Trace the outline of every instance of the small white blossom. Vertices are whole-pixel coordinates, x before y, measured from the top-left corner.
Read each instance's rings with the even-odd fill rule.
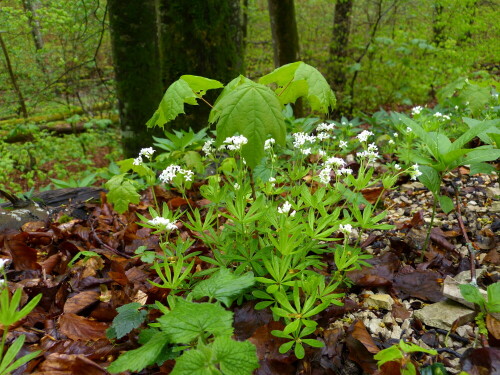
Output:
[[[454,109],[457,110],[459,109],[458,105],[455,105]]]
[[[306,134],[302,132],[297,132],[299,133],[293,133],[292,135],[294,138],[293,146],[296,148],[302,148],[305,144],[307,142],[311,143],[315,143],[316,141],[316,137],[311,135]]]
[[[411,133],[412,131],[413,130],[409,127],[407,127],[406,130],[407,133]]]
[[[346,148],[348,144],[346,141],[341,140],[339,143],[339,147],[342,148]]]
[[[268,181],[270,184],[271,182],[271,186],[273,186],[274,188],[276,179],[274,177],[270,177]]]
[[[351,175],[353,172],[354,171],[350,168],[342,168],[340,169],[339,169],[335,172],[337,176],[346,175]]]
[[[493,93],[492,96],[495,100],[498,99],[499,95],[498,93]]]
[[[334,130],[335,124],[333,123],[327,124],[329,123],[322,123],[318,125],[316,129],[317,132],[332,131]]]
[[[160,181],[164,183],[171,183],[174,178],[179,174],[183,175],[186,181],[192,181],[194,174],[191,170],[185,170],[180,167],[181,166],[175,165],[170,165],[164,170],[162,172],[159,177]]]
[[[326,151],[325,151],[321,149],[318,150],[318,154],[320,157],[324,157],[326,155]]]
[[[267,150],[273,149],[272,148],[275,143],[275,139],[274,138],[270,138],[266,140],[264,145],[264,149]]]
[[[296,211],[294,210],[290,213],[290,217],[294,217],[296,215]]]
[[[292,204],[287,201],[282,206],[277,208],[278,213],[284,214],[288,214],[290,211],[292,207],[291,205]]]
[[[300,150],[302,154],[307,155],[311,154],[312,151],[311,148],[305,148]]]
[[[364,130],[363,131],[355,137],[361,142],[366,142],[369,136],[371,136],[375,134],[370,131]]]
[[[417,115],[421,113],[419,112],[421,112],[423,108],[421,106],[418,106],[414,107],[411,111],[412,115]]]
[[[388,144],[394,144],[395,143],[394,140],[390,139],[388,142]]]
[[[329,157],[325,162],[325,166],[329,167],[333,166],[338,167],[342,167],[347,164],[346,163],[342,158],[334,157]]]
[[[214,149],[213,145],[215,142],[215,140],[214,139],[210,139],[206,141],[203,146],[202,149],[203,152],[208,155],[213,153]]]
[[[396,131],[394,134],[393,132],[393,136],[397,138],[399,135]]]
[[[221,149],[227,148],[227,150],[234,151],[239,151],[243,145],[248,144],[248,139],[244,136],[240,135],[238,136],[228,137],[222,142],[225,144],[218,148]]]
[[[234,187],[235,190],[239,190],[240,189],[240,185],[238,183],[234,183],[233,187]]]
[[[360,158],[367,158],[370,163],[375,161],[379,156],[378,152],[366,150],[367,151],[359,152],[355,155],[358,156]]]
[[[350,224],[344,224],[346,225],[340,224],[339,229],[342,233],[346,234],[350,234],[352,231],[352,225]]]
[[[8,259],[0,259],[0,271],[2,271],[7,263],[8,263]]]
[[[139,157],[144,156],[148,158],[149,159],[151,158],[155,151],[152,147],[148,147],[150,148],[143,148],[140,150]]]
[[[378,151],[378,148],[375,143],[372,143],[368,145],[368,151]]]
[[[394,167],[396,170],[401,170],[401,166],[399,164],[395,164]]]
[[[322,140],[329,139],[330,137],[330,135],[326,132],[322,132],[318,133],[316,137],[318,138],[316,139]]]
[[[321,183],[325,184],[329,184],[330,180],[330,176],[332,169],[328,167],[320,171],[319,175],[319,179]]]
[[[408,173],[410,174],[412,180],[416,180],[422,173],[419,169],[419,165],[418,164],[414,164],[411,171],[410,169]]]
[[[141,156],[138,156],[138,157],[134,159],[133,164],[134,165],[138,166],[141,165],[142,165],[143,161]]]
[[[170,231],[178,229],[176,225],[168,219],[159,216],[152,219],[147,222],[150,225],[162,230],[170,230]]]

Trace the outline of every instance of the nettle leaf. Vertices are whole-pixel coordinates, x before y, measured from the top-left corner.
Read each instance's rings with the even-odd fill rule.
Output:
[[[122,338],[129,333],[134,329],[139,327],[144,321],[148,312],[144,310],[138,310],[143,306],[139,303],[135,302],[124,305],[116,309],[118,314],[113,320],[112,326],[110,330],[111,334],[118,339]]]
[[[183,75],[180,79],[171,84],[165,93],[160,103],[158,108],[153,115],[150,120],[146,123],[147,127],[152,127],[157,126],[162,127],[167,123],[175,119],[179,114],[184,113],[184,104],[198,105],[197,99],[203,96],[207,90],[213,89],[222,88],[223,84],[218,81],[199,76]]]
[[[434,168],[427,166],[419,166],[419,169],[422,173],[418,178],[421,183],[426,187],[436,196],[439,192],[441,181],[441,179],[438,173]]]
[[[276,92],[279,97],[282,104],[293,103],[300,97],[306,97],[311,106],[312,110],[327,113],[329,108],[333,108],[336,104],[336,98],[328,83],[322,74],[315,68],[301,61],[285,65],[260,78],[259,83],[266,84],[275,83],[278,87]]]
[[[282,106],[273,91],[266,86],[249,81],[240,84],[230,91],[219,101],[215,104],[210,117],[212,123],[217,121],[217,145],[221,145],[225,139],[238,133],[246,137],[249,142],[242,147],[242,154],[250,168],[256,167],[265,155],[264,148],[265,141],[270,137],[274,138],[279,145],[285,145],[286,126],[282,112]]]
[[[226,310],[221,306],[209,303],[196,303],[190,302],[180,299],[173,310],[169,313],[157,319],[162,330],[169,334],[169,340],[173,343],[180,343],[187,344],[202,336],[206,336],[207,333],[215,336],[222,335],[232,335],[233,331],[232,322],[233,316],[232,312]]]
[[[134,185],[131,181],[125,178],[125,174],[121,174],[112,177],[108,182],[106,182],[105,186],[109,191],[107,194],[107,198],[109,202],[113,204],[115,210],[119,213],[123,213],[128,210],[128,205],[131,203],[137,204],[140,200],[140,195],[138,194]]]
[[[163,332],[158,332],[144,345],[137,349],[128,351],[123,354],[106,369],[111,373],[117,373],[127,371],[132,371],[136,372],[141,371],[148,366],[155,364],[157,360],[162,354],[163,351],[166,350],[169,343],[168,338],[168,334]]]
[[[210,346],[198,346],[198,348],[186,351],[178,358],[176,360],[175,366],[170,375],[209,375],[222,374],[215,366],[212,359],[213,354]]]
[[[199,282],[194,288],[191,293],[193,299],[200,299],[204,297],[214,298],[229,307],[234,299],[240,295],[254,284],[255,280],[254,279],[253,273],[250,272],[240,276],[233,275],[228,269],[223,268],[212,275],[209,279]]]
[[[214,356],[223,374],[228,375],[239,375],[252,374],[254,370],[258,368],[259,364],[255,346],[251,343],[247,341],[242,342],[233,340],[227,336],[217,337],[212,344],[213,348]]]

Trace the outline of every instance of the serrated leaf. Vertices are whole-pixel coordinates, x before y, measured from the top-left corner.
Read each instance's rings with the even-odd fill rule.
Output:
[[[228,94],[232,91],[238,86],[244,83],[249,83],[254,82],[242,75],[239,75],[239,76],[230,81],[224,88],[221,93],[216,100],[214,104],[214,107]],[[212,123],[214,122],[213,119],[216,113],[215,111],[211,111],[209,115],[209,122]]]
[[[191,293],[193,299],[200,299],[204,297],[214,298],[226,305],[228,307],[230,306],[233,300],[254,284],[255,280],[254,279],[253,273],[250,272],[240,276],[236,276],[231,273],[229,269],[222,268],[211,276],[211,277],[198,283],[193,289]]]
[[[450,197],[441,195],[439,195],[438,198],[440,206],[443,211],[444,212],[448,214],[450,212],[454,209],[454,204]]]
[[[203,347],[186,351],[176,360],[175,366],[170,375],[211,375],[222,374],[215,366],[212,359],[213,355],[210,345],[206,347]]]
[[[271,73],[260,78],[259,83],[266,84],[275,83],[279,86],[276,92],[280,98],[280,102],[284,104],[295,102],[298,97],[306,97],[311,106],[312,110],[319,111],[327,113],[329,108],[333,108],[336,104],[336,98],[328,83],[321,73],[315,68],[309,65],[299,61],[294,63],[284,65],[276,69]]]
[[[249,375],[253,373],[253,371],[259,367],[259,363],[256,353],[256,349],[254,345],[246,340],[242,342],[233,340],[229,337],[223,336],[215,339],[212,345],[214,356],[223,374],[228,375]]]
[[[137,192],[135,187],[132,182],[124,178],[125,174],[121,174],[112,177],[104,186],[110,191],[107,194],[107,198],[109,202],[113,204],[115,210],[119,213],[123,213],[128,210],[128,205],[131,203],[137,204],[140,200],[140,196]]]
[[[247,163],[251,168],[255,167],[265,155],[264,148],[265,141],[270,137],[274,138],[279,145],[285,145],[286,125],[282,113],[282,106],[274,93],[267,87],[250,81],[241,84],[227,94],[216,104],[212,110],[211,122],[217,122],[217,145],[221,145],[225,139],[238,133],[248,138],[248,143],[243,146],[241,152]]]
[[[157,319],[162,330],[169,334],[169,340],[173,343],[178,343],[187,344],[202,336],[206,336],[207,333],[215,336],[226,335],[232,335],[233,330],[232,323],[233,314],[218,305],[207,303],[196,303],[190,302],[180,299],[173,310],[169,313]]]
[[[150,120],[146,123],[147,127],[152,127],[156,126],[163,127],[166,123],[175,119],[180,114],[184,113],[184,104],[198,105],[197,98],[204,95],[207,90],[223,87],[221,83],[217,81],[198,76],[184,75],[178,80],[171,84],[165,93],[157,109]]]
[[[168,334],[162,332],[158,332],[144,345],[137,349],[128,351],[123,354],[106,369],[112,373],[117,373],[127,371],[132,371],[136,372],[141,371],[148,366],[153,365],[157,360],[157,359],[168,344]]]
[[[130,303],[120,307],[116,309],[118,314],[113,320],[112,327],[116,334],[116,338],[120,339],[129,333],[134,329],[140,326],[144,321],[146,317],[147,313],[145,310],[138,310],[143,306],[138,303]]]
[[[427,166],[419,166],[419,169],[422,174],[418,178],[421,183],[426,187],[436,196],[439,192],[441,181],[441,179],[438,173],[434,168]]]

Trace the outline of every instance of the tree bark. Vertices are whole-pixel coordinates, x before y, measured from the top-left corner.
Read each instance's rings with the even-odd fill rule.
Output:
[[[23,0],[23,6],[27,16],[35,46],[37,51],[43,49],[44,45],[43,36],[42,36],[40,24],[37,17],[37,11],[36,13],[37,8],[34,0]]]
[[[135,157],[142,147],[150,146],[153,132],[148,132],[145,124],[157,108],[163,93],[161,78],[156,21],[155,0],[108,0],[113,58],[116,77],[116,84],[122,134],[122,143],[125,157]]]
[[[218,80],[225,84],[243,73],[243,33],[240,0],[160,0],[161,21],[160,42],[164,90],[182,75],[186,74],[197,75]],[[186,114],[179,117],[171,123],[172,128],[183,129],[191,128],[197,130],[206,126],[210,107],[201,102],[198,106],[185,105]],[[204,96],[208,101],[213,103],[217,95],[211,91]]]
[[[273,43],[274,57],[274,64],[276,68],[286,64],[299,60],[299,40],[295,15],[294,0],[268,0],[268,3]]]

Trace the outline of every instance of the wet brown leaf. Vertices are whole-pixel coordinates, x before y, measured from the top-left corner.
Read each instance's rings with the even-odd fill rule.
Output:
[[[30,247],[26,244],[26,242],[30,236],[27,233],[23,232],[18,234],[6,236],[4,240],[4,245],[6,249],[10,252],[15,270],[21,271],[22,270],[37,270],[42,268],[37,262],[37,250]]]
[[[500,321],[489,314],[487,314],[486,318],[486,322],[487,328],[490,334],[498,340],[500,340]]]
[[[100,293],[95,291],[85,291],[77,294],[72,297],[67,299],[63,309],[64,313],[71,313],[76,314],[91,305],[95,303],[99,300]]]
[[[108,324],[86,318],[70,313],[63,313],[59,319],[59,323],[60,331],[69,338],[73,340],[96,340],[106,338],[105,332],[108,327]]]
[[[430,237],[432,241],[438,245],[442,248],[448,251],[452,251],[455,250],[455,246],[449,242],[444,233],[440,228],[432,228]]]
[[[53,354],[48,355],[45,361],[40,366],[39,370],[32,374],[37,375],[106,375],[109,373],[92,360],[88,359],[83,355],[51,353]]]
[[[366,261],[373,266],[371,267],[363,267],[359,270],[348,272],[347,275],[357,285],[370,287],[387,286],[391,284],[394,274],[399,268],[401,263],[398,257],[392,252],[387,252],[380,256],[369,259]]]
[[[348,358],[358,364],[362,368],[365,373],[369,374],[373,374],[378,368],[377,363],[373,358],[373,354],[369,352],[365,345],[359,340],[352,336],[352,332],[354,331],[356,323],[350,326],[348,334],[346,338],[346,342],[349,352]]]
[[[236,308],[234,311],[234,333],[236,338],[241,341],[245,340],[252,336],[257,329],[258,328],[267,324],[272,320],[272,314],[269,309],[257,310],[254,307],[256,303],[255,301],[248,301],[241,306]]]
[[[351,331],[351,336],[362,343],[365,347],[370,353],[375,354],[380,351],[373,340],[371,336],[367,330],[364,324],[361,320],[354,323],[352,333]]]
[[[381,196],[383,192],[384,192],[384,196],[388,193],[384,191],[384,189],[381,185],[380,187],[366,188],[362,189],[361,192],[363,196],[370,204],[374,204],[378,200],[383,198]]]
[[[470,375],[496,375],[500,373],[500,348],[486,347],[485,348],[467,349],[464,353],[460,361],[461,366],[463,371],[467,372]]]
[[[393,286],[397,293],[399,298],[403,299],[409,296],[432,302],[437,302],[444,299],[440,282],[442,281],[442,276],[437,272],[430,270],[417,270],[412,272],[406,273],[400,272],[395,276]]]

